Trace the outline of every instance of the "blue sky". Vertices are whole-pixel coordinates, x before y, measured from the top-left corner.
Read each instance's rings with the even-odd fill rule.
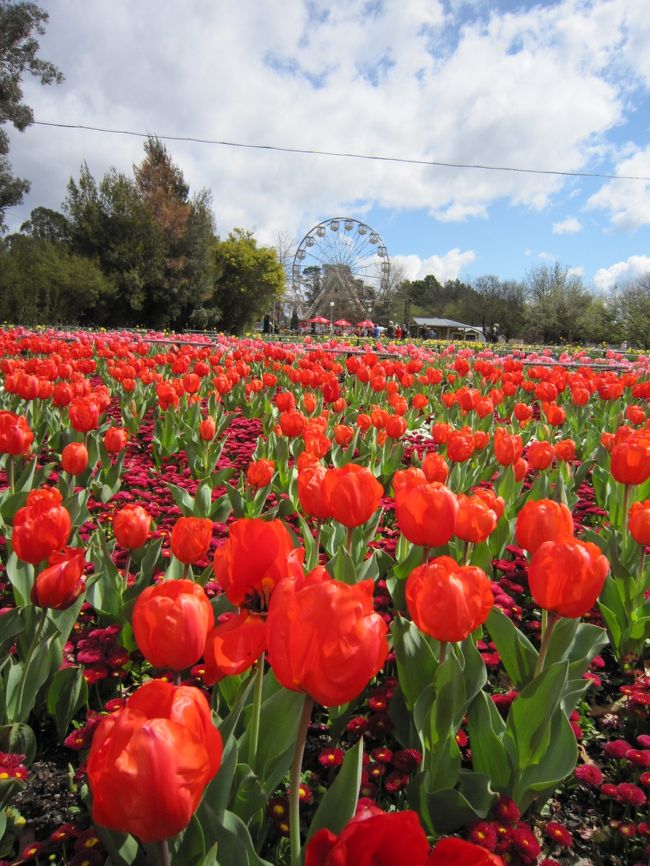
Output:
[[[50,21],[41,43],[42,56],[55,62],[67,76],[62,86],[45,88],[28,81],[24,93],[38,120],[251,143],[453,162],[650,177],[650,18],[647,0],[548,0],[542,3],[481,0],[353,0],[325,3],[315,0],[213,0],[138,0],[46,0]],[[218,231],[223,235],[236,225],[253,229],[264,243],[274,243],[279,235],[298,240],[318,221],[345,214],[368,223],[380,234],[394,263],[409,277],[472,278],[488,273],[518,279],[535,265],[560,261],[600,292],[650,270],[650,182],[479,171],[277,153],[170,141],[166,145],[194,190],[210,188]],[[141,138],[35,126],[11,136],[13,169],[33,182],[26,204],[8,213],[10,225],[16,229],[36,205],[60,208],[67,181],[85,159],[96,178],[113,166],[127,174],[142,157]]]

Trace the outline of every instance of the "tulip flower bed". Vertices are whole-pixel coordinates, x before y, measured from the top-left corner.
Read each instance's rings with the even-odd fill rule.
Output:
[[[276,344],[230,338],[178,340],[162,335],[36,332],[0,330],[0,863],[218,866],[477,866],[642,864],[650,856],[650,670],[650,571],[645,561],[650,542],[650,358],[516,351],[498,356],[484,347],[323,343]]]

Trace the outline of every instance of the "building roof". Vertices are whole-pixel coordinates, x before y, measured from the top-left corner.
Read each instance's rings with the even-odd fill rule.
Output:
[[[480,328],[476,326],[466,324],[453,320],[442,318],[418,317],[413,318],[414,323],[420,326],[444,328],[454,328],[460,330],[470,330],[480,332],[482,332]]]

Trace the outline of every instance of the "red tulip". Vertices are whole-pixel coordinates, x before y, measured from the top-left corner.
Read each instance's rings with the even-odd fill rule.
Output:
[[[250,668],[266,649],[266,620],[261,616],[245,610],[238,614],[230,616],[227,620],[216,625],[208,634],[204,651],[205,673],[203,679],[207,685],[212,685],[224,677],[239,674]]]
[[[543,470],[549,467],[553,462],[555,458],[555,452],[551,443],[546,441],[534,441],[528,446],[527,453],[527,458],[531,467],[536,470]]]
[[[500,519],[504,512],[505,508],[505,503],[504,499],[496,494],[492,488],[481,487],[473,488],[472,495],[481,499],[488,505],[490,509],[494,511],[497,516],[497,519]]]
[[[201,421],[199,425],[199,436],[202,441],[211,441],[214,439],[216,432],[216,424],[214,418],[208,416]]]
[[[271,599],[267,624],[268,656],[276,677],[284,687],[294,691],[304,691],[323,706],[337,706],[356,698],[384,664],[388,650],[386,635],[387,627],[382,617],[373,610],[373,580],[367,580],[351,585],[341,583],[330,578],[321,566],[303,578],[282,580],[277,586]]]
[[[515,537],[518,545],[532,554],[537,550],[540,545],[561,535],[573,535],[573,519],[571,513],[566,505],[547,499],[528,501],[517,514]]]
[[[625,411],[625,417],[632,424],[637,426],[643,423],[645,419],[645,411],[643,407],[638,405],[629,405]]]
[[[297,483],[298,497],[303,510],[306,514],[319,519],[326,519],[332,516],[329,505],[324,492],[323,483],[327,470],[321,463],[316,462],[299,471]]]
[[[523,480],[528,470],[528,464],[526,460],[521,456],[513,465],[513,469],[515,481],[519,482]]]
[[[453,536],[458,504],[455,494],[443,484],[436,482],[428,483],[416,480],[396,489],[395,498],[395,513],[399,529],[411,543],[429,547],[436,547],[447,543]]]
[[[640,430],[614,446],[611,455],[611,473],[615,480],[621,483],[632,485],[644,483],[650,476],[650,431]]]
[[[171,546],[173,554],[182,562],[187,565],[194,563],[203,558],[207,552],[212,539],[213,523],[209,518],[187,517],[180,517],[172,529],[171,538]]]
[[[576,453],[576,443],[570,438],[558,441],[555,445],[554,448],[555,455],[558,460],[569,462],[575,459]]]
[[[86,396],[74,398],[68,408],[68,412],[72,428],[78,432],[85,433],[95,429],[99,426],[99,415],[100,413],[98,405],[94,398]]]
[[[84,570],[85,564],[85,550],[67,547],[63,550],[51,553],[48,559],[48,566],[36,576],[30,595],[32,603],[40,607],[61,610],[69,608],[83,592],[85,588]]]
[[[578,618],[588,612],[595,605],[609,571],[609,562],[596,545],[580,541],[570,536],[561,536],[553,541],[547,541],[537,548],[530,562],[528,576],[530,590],[534,600],[541,608],[567,618]]]
[[[257,489],[263,488],[270,484],[275,471],[275,464],[273,460],[260,459],[250,463],[247,470],[247,481],[250,486]]]
[[[513,413],[517,420],[521,422],[525,422],[529,421],[532,417],[533,411],[532,407],[524,403],[519,402],[514,404]]]
[[[354,428],[350,426],[342,424],[334,426],[334,439],[337,444],[346,449],[350,444],[354,436]]]
[[[406,580],[406,600],[409,613],[420,630],[442,642],[455,642],[463,640],[480,625],[484,623],[494,603],[494,599],[488,578],[480,568],[473,566],[461,566],[450,557],[442,555],[414,569]]]
[[[637,543],[644,546],[650,546],[650,498],[642,502],[637,502],[632,505],[629,512],[628,525],[630,533]]]
[[[125,448],[128,441],[128,431],[124,428],[110,427],[104,435],[104,446],[109,454],[117,454]]]
[[[229,599],[236,606],[249,605],[266,609],[271,594],[278,583],[293,573],[301,573],[299,553],[287,529],[280,520],[267,521],[255,518],[242,518],[234,522],[230,527],[228,540],[214,553],[214,574]]]
[[[118,544],[131,550],[136,549],[144,545],[148,537],[152,518],[142,506],[134,504],[128,504],[113,516],[113,531]]]
[[[282,434],[290,438],[293,438],[301,435],[305,427],[306,419],[299,411],[293,411],[283,412],[280,416],[279,421]]]
[[[88,465],[88,452],[86,446],[82,443],[72,442],[64,447],[61,456],[61,464],[64,471],[71,475],[78,475],[85,471]]]
[[[560,406],[552,401],[548,403],[545,403],[543,407],[548,423],[553,426],[559,426],[564,423],[566,416],[565,410]]]
[[[401,415],[392,415],[387,418],[385,428],[388,436],[393,439],[399,439],[406,432],[407,426],[406,420]]]
[[[159,584],[147,587],[138,597],[133,610],[132,625],[137,644],[146,659],[155,667],[181,671],[193,665],[203,656],[207,634],[214,624],[214,617],[211,604],[202,587],[189,580],[167,580]]]
[[[447,441],[447,448],[446,452],[448,459],[454,462],[467,462],[474,452],[475,447],[473,434],[468,431],[458,430],[451,433]]]
[[[346,825],[338,836],[327,829],[321,829],[311,838],[305,849],[305,866],[390,866],[424,866],[429,850],[429,844],[416,812],[407,810],[385,813],[376,807],[365,808],[355,815]]]
[[[523,448],[522,438],[517,434],[510,434],[502,427],[496,427],[494,434],[494,453],[497,461],[502,465],[512,465],[517,463],[521,456]]]
[[[14,517],[12,540],[13,549],[20,560],[36,565],[50,556],[49,555],[63,547],[68,539],[72,528],[70,513],[61,505],[62,497],[57,488],[46,488],[29,492],[25,506],[17,511]]]
[[[459,494],[457,498],[458,506],[454,528],[454,534],[461,540],[477,544],[486,540],[496,527],[498,520],[498,514],[485,502],[482,497]]]
[[[450,436],[453,431],[451,426],[444,422],[437,422],[432,425],[431,430],[431,436],[434,443],[439,445],[447,442]]]
[[[28,422],[23,416],[19,416],[7,411],[0,411],[0,453],[5,453],[13,456],[17,456],[26,453],[29,449],[34,439],[34,435],[29,426]]]
[[[350,528],[363,524],[374,514],[384,493],[383,488],[369,469],[355,464],[348,464],[340,468],[327,470],[323,482],[323,493],[332,517],[340,523]]]
[[[202,692],[194,687],[172,685],[162,680],[153,680],[139,688],[128,700],[123,709],[102,718],[94,734],[87,765],[88,782],[92,795],[92,818],[95,823],[120,832],[133,834],[145,843],[158,842],[177,834],[187,825],[197,809],[205,788],[219,769],[222,752],[221,736],[213,724],[209,704]]]
[[[505,866],[504,860],[499,856],[480,846],[470,842],[452,837],[441,840],[435,844],[433,851],[423,866]]]
[[[429,452],[422,462],[422,470],[428,482],[436,482],[445,483],[449,473],[449,467],[443,456],[436,452]]]

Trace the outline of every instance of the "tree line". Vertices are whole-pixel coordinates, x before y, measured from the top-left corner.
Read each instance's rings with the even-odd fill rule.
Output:
[[[285,274],[273,248],[259,246],[252,233],[238,228],[222,241],[216,233],[207,190],[192,195],[182,173],[158,138],[146,140],[144,160],[134,167],[132,178],[111,168],[98,182],[84,164],[78,179],[70,179],[61,211],[38,207],[19,231],[6,237],[0,248],[0,320],[24,323],[71,323],[86,326],[168,328],[213,328],[239,333],[250,321],[263,315],[284,288]]]
[[[595,294],[567,267],[557,262],[551,265],[541,264],[531,269],[522,280],[503,280],[494,275],[483,275],[468,283],[456,279],[441,283],[431,274],[420,280],[404,280],[399,273],[393,275],[388,287],[376,303],[374,313],[379,320],[410,321],[416,316],[445,318],[480,327],[488,341],[520,339],[527,342],[550,344],[575,343],[584,344],[623,343],[642,348],[650,348],[650,272],[605,294]]]

